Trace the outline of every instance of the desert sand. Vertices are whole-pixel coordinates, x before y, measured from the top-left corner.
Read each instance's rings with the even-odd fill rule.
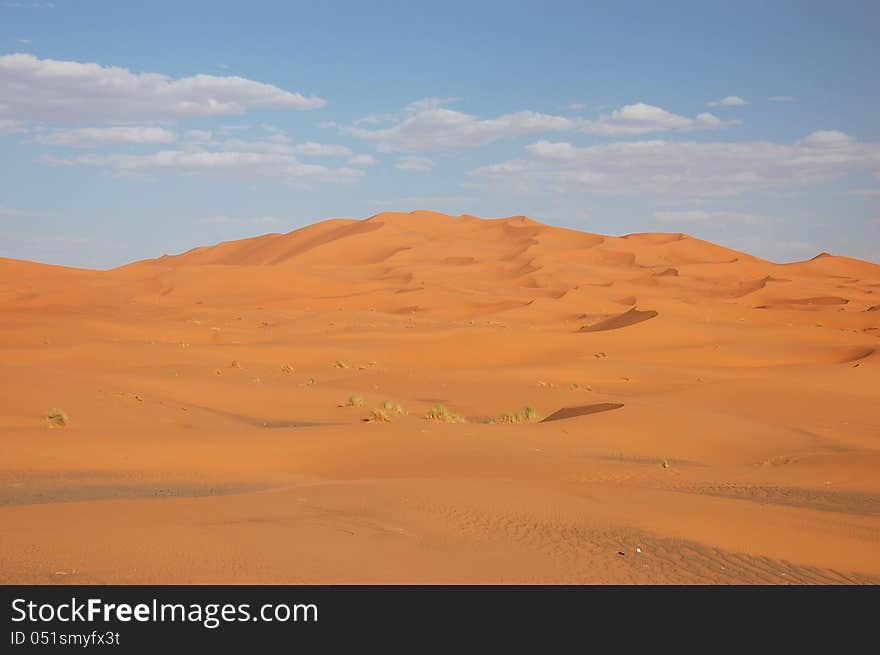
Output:
[[[611,237],[552,227],[521,216],[489,220],[419,211],[324,221],[295,231],[230,242],[103,271],[73,269],[0,259],[0,583],[877,583],[880,579],[880,265],[823,253],[808,261],[780,265],[681,234],[639,234]],[[428,421],[425,413],[441,403],[463,422]],[[365,421],[387,401],[386,421]],[[65,412],[59,426],[46,419],[51,407]]]

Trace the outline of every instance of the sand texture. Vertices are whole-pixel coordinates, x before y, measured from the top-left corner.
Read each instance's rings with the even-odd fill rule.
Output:
[[[0,259],[0,583],[878,583],[880,572],[880,265],[824,253],[808,261],[780,265],[681,234],[638,234],[609,237],[547,226],[524,217],[486,219],[421,212],[324,221],[293,232],[230,242],[100,272]]]

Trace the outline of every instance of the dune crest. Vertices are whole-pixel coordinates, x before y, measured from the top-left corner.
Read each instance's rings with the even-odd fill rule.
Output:
[[[684,294],[695,297],[722,296],[736,299],[762,292],[755,306],[812,306],[831,298],[862,302],[868,289],[855,281],[844,298],[838,289],[815,284],[818,264],[829,281],[832,276],[869,278],[877,275],[878,265],[831,256],[796,264],[775,264],[682,234],[632,234],[617,238],[549,226],[520,215],[487,220],[468,215],[452,216],[421,210],[408,213],[382,212],[363,220],[330,219],[283,234],[272,234],[195,248],[184,253],[137,262],[100,274],[104,299],[115,290],[134,296],[135,302],[180,304],[197,301],[208,302],[230,292],[270,304],[303,302],[309,298],[322,307],[345,297],[345,305],[398,314],[416,303],[424,313],[440,316],[480,315],[505,307],[520,307],[538,298],[556,299],[561,313],[583,300],[583,288],[591,288],[589,296],[605,306],[632,291],[644,303]],[[769,281],[787,279],[799,269],[822,294],[797,300],[792,289],[776,299],[766,288]],[[4,263],[12,274],[45,281],[51,287],[52,274],[26,273],[22,264]],[[423,295],[417,302],[398,303],[395,296],[403,292]]]

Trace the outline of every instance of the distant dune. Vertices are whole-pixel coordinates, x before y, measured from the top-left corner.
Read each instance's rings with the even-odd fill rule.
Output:
[[[493,219],[420,212],[379,214],[364,220],[332,219],[290,232],[232,241],[97,272],[0,258],[0,525],[0,583],[440,582],[789,583],[880,582],[880,265],[825,253],[807,261],[781,265],[679,233],[606,236],[549,226],[522,216]],[[47,417],[51,407],[63,409],[64,421]]]

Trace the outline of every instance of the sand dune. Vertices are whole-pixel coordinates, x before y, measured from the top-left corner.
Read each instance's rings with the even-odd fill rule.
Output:
[[[803,263],[777,264],[679,233],[606,236],[553,227],[522,216],[493,219],[422,212],[378,214],[365,220],[333,219],[290,232],[216,244],[99,272],[0,258],[0,582],[72,583],[301,582],[636,582],[860,583],[880,581],[880,311],[880,265],[824,253]],[[445,406],[449,422],[423,418],[436,404]],[[63,409],[64,427],[46,419],[50,407]],[[375,408],[390,421],[365,421]]]

